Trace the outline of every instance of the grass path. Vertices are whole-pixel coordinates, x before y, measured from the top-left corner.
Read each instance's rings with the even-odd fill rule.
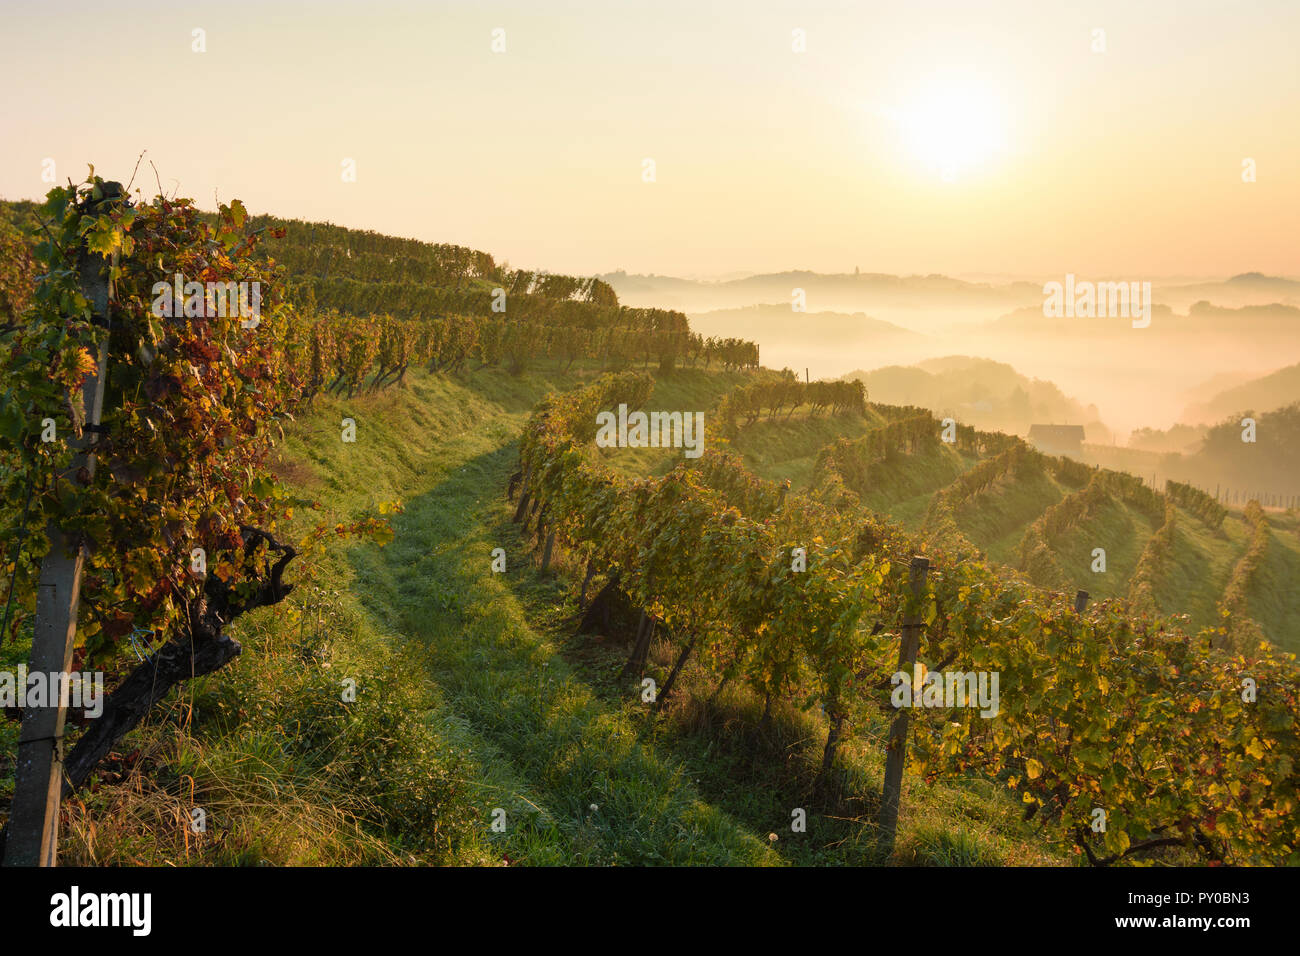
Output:
[[[404,502],[389,546],[344,539],[294,563],[295,592],[284,605],[241,618],[232,630],[246,648],[238,665],[198,680],[132,733],[127,760],[109,761],[85,806],[71,807],[65,854],[72,862],[105,864],[631,864],[838,865],[875,862],[871,823],[882,771],[884,716],[858,727],[839,753],[844,797],[831,812],[809,814],[806,834],[790,832],[792,808],[804,807],[826,732],[825,717],[778,701],[771,729],[759,730],[762,701],[734,683],[712,706],[713,677],[703,669],[684,669],[676,702],[656,725],[617,672],[626,651],[614,640],[573,636],[573,575],[541,575],[502,494],[517,457],[516,437],[534,404],[552,387],[574,387],[587,372],[506,374],[488,370],[464,377],[411,375],[406,387],[348,400],[324,396],[290,430],[274,467],[296,496],[319,502],[319,510],[303,507],[281,531],[290,541],[314,525],[348,522],[395,498]],[[1043,839],[1002,784],[970,777],[926,783],[906,776],[895,864],[1056,864],[1077,862]],[[667,408],[699,405],[728,381],[688,372],[659,382],[654,399]],[[207,808],[212,831],[200,842],[175,825],[194,805]],[[669,648],[651,648],[650,673],[662,679]],[[341,442],[340,421],[355,421],[357,442]],[[340,700],[340,681],[356,680],[356,701]],[[490,570],[495,547],[506,552],[506,573]],[[504,811],[504,828],[491,828],[497,809]]]
[[[523,414],[502,410],[479,419],[474,427],[437,443],[414,469],[421,478],[403,513],[394,520],[395,540],[385,548],[361,547],[349,552],[355,575],[352,587],[380,626],[422,646],[444,702],[462,724],[462,738],[486,773],[478,794],[484,827],[490,825],[495,809],[505,810],[505,831],[491,837],[511,860],[539,864],[756,864],[780,862],[767,843],[703,800],[679,763],[662,755],[646,738],[646,716],[632,702],[622,708],[598,699],[546,636],[531,625],[516,586],[532,589],[539,602],[559,595],[528,571],[528,556],[501,494],[518,453],[514,443],[501,444],[502,434],[517,433]],[[493,548],[506,550],[507,573],[490,572]]]
[[[778,715],[775,743],[756,739],[757,705],[743,693],[729,694],[717,717],[729,729],[704,733],[695,707],[653,725],[644,704],[614,676],[622,660],[617,646],[572,636],[573,590],[562,576],[540,575],[503,492],[517,458],[516,436],[533,404],[549,383],[484,376],[462,383],[418,377],[408,395],[376,396],[357,406],[328,402],[288,458],[313,464],[297,481],[318,488],[332,512],[352,516],[372,502],[400,496],[406,510],[393,518],[395,539],[384,548],[366,544],[349,548],[341,581],[370,628],[417,661],[436,691],[438,734],[468,758],[475,833],[471,857],[534,864],[694,864],[751,865],[871,862],[870,798],[859,821],[810,818],[807,835],[789,833],[791,807],[799,806],[826,731],[819,717],[794,710]],[[914,863],[1055,862],[1017,822],[1013,803],[988,784],[927,787],[909,779],[897,859]],[[878,793],[880,755],[867,737],[842,753],[853,792]],[[342,453],[331,421],[344,415],[357,418],[359,442]],[[692,382],[661,383],[669,406]],[[492,550],[506,551],[506,573],[491,572]],[[489,829],[496,809],[505,811],[504,832]],[[695,682],[687,669],[683,690]]]
[[[652,724],[646,706],[612,676],[621,662],[619,650],[572,637],[573,596],[563,578],[540,574],[502,493],[518,456],[514,438],[528,411],[512,402],[477,407],[473,427],[451,428],[407,455],[413,465],[403,513],[394,519],[395,539],[385,548],[362,546],[349,551],[352,590],[377,628],[416,649],[457,729],[456,744],[471,753],[481,776],[475,800],[485,828],[498,808],[505,811],[506,832],[491,835],[489,843],[512,861],[534,864],[740,864],[868,862],[863,823],[811,820],[805,840],[789,834],[790,807],[803,803],[793,768],[818,758],[825,731],[817,719],[793,710],[778,721],[786,738],[774,756],[761,750],[743,729],[757,720],[751,702],[732,695],[724,716],[732,730],[721,737],[694,732],[689,714]],[[1016,821],[1015,807],[993,786],[930,788],[911,781],[900,836],[900,858],[917,863],[1055,862]],[[848,773],[868,795],[878,790],[879,755],[864,742],[844,749]],[[506,551],[506,573],[490,571],[495,547]],[[381,440],[400,444],[406,437],[392,433]],[[777,830],[786,834],[774,845],[767,836]]]

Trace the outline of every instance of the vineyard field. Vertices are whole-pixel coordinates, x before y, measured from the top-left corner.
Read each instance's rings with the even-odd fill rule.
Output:
[[[239,515],[253,502],[288,552],[296,582],[250,592],[266,598],[222,621],[217,636],[247,650],[243,665],[193,677],[102,761],[88,795],[69,806],[64,859],[85,863],[835,864],[1068,865],[1159,847],[1164,862],[1285,857],[1287,797],[1269,795],[1238,810],[1194,767],[1219,758],[1283,792],[1294,764],[1260,736],[1293,720],[1285,692],[1236,729],[1207,713],[1196,721],[1214,751],[1191,750],[1170,703],[1178,693],[1231,709],[1232,650],[1271,687],[1284,686],[1293,667],[1255,639],[1284,633],[1294,609],[1277,588],[1300,564],[1295,515],[1222,509],[1185,487],[1167,499],[1134,477],[1036,453],[1016,437],[940,421],[922,408],[874,403],[857,382],[810,382],[759,368],[754,343],[699,338],[677,312],[626,309],[588,280],[510,271],[481,254],[323,227],[315,245],[311,223],[264,221],[287,264],[250,256],[248,264],[284,280],[250,366],[195,339],[185,346],[230,382],[263,376],[275,437],[229,392],[230,424],[248,433],[220,490]],[[916,716],[908,764],[889,761],[897,719],[880,694],[898,647],[898,625],[923,630],[924,665],[999,672],[1022,691],[992,730],[970,711]],[[696,460],[678,448],[596,447],[596,413],[622,405],[704,415],[707,451]],[[212,218],[162,200],[143,212],[143,238],[164,248],[168,234],[245,249],[234,234],[258,224],[237,203]],[[121,610],[95,620],[100,637],[83,652],[113,659],[111,676],[126,686],[140,626]],[[146,589],[138,547],[111,569],[139,618],[163,628],[183,610]],[[244,565],[222,557],[211,598],[237,573],[261,581],[277,537],[244,529]],[[150,835],[197,800],[218,819],[239,820],[214,839]],[[191,415],[192,395],[159,380],[151,346],[139,351],[146,390]],[[1135,773],[1110,771],[1095,747],[1060,745],[1061,726],[1082,739],[1118,741]],[[1089,802],[1105,799],[1123,826],[1094,840],[1079,825]],[[519,292],[523,319],[486,319],[494,282]],[[371,293],[399,312],[433,288],[431,313],[365,315],[354,311]],[[21,662],[31,645],[31,617],[14,617],[3,663]],[[1140,711],[1115,709],[1106,698],[1115,686],[1149,694]],[[918,588],[902,576],[923,552],[932,577]],[[71,206],[65,230],[98,213],[90,200]],[[45,463],[26,447],[13,460],[38,478]],[[164,531],[168,548],[185,525],[182,500]],[[214,504],[202,498],[196,530],[211,534]],[[881,830],[886,799],[903,802],[902,818]],[[1097,608],[1081,615],[1069,598],[1086,589]],[[1228,813],[1250,814],[1245,829],[1215,824]],[[114,446],[113,481],[133,475]],[[1186,613],[1180,632],[1150,619]],[[781,839],[793,812],[801,839]],[[1160,836],[1180,812],[1179,837]],[[342,699],[321,691],[341,678]],[[127,507],[114,520],[146,520]]]
[[[0,849],[19,945],[89,940],[301,949],[365,942],[390,948],[411,914],[518,935],[578,910],[587,937],[635,943],[628,905],[590,906],[626,880],[661,882],[663,898],[715,909],[745,882],[799,869],[795,904],[721,919],[733,946],[831,901],[847,875],[870,910],[903,915],[939,899],[963,914],[1012,914],[1019,938],[1096,947],[1143,928],[1188,929],[1240,945],[1285,917],[1300,859],[1300,281],[1295,255],[1300,87],[1290,81],[1300,4],[1154,4],[1082,15],[1077,4],[866,4],[525,2],[114,4],[8,3],[0,171]],[[249,900],[282,917],[250,924],[236,913]]]
[[[281,865],[443,863],[585,863],[815,864],[871,860],[871,845],[857,826],[831,821],[814,823],[820,840],[850,842],[831,852],[803,843],[769,841],[808,768],[819,759],[825,719],[783,710],[768,740],[739,730],[759,720],[752,697],[729,693],[715,712],[689,709],[647,738],[641,713],[616,679],[623,648],[601,637],[572,635],[573,593],[562,577],[539,573],[500,493],[517,454],[515,438],[533,404],[550,389],[573,387],[575,378],[554,370],[517,377],[491,371],[458,380],[417,372],[404,389],[351,401],[329,397],[298,422],[272,465],[292,491],[321,500],[327,521],[347,522],[386,499],[404,502],[389,546],[360,543],[321,557],[310,591],[286,619],[265,612],[236,626],[248,658],[239,669],[204,678],[135,737],[136,762],[112,766],[95,795],[73,811],[65,851],[68,864],[269,863]],[[899,860],[921,865],[1021,865],[1065,862],[1042,848],[1010,799],[996,787],[972,780],[917,789],[899,837]],[[201,798],[214,817],[240,818],[244,825],[220,843],[152,843],[161,822],[192,798]],[[432,827],[393,793],[359,782],[362,764],[348,761],[321,775],[349,747],[366,754],[365,736],[376,732],[392,739],[376,766],[388,779],[401,778],[447,822]],[[364,712],[356,722],[340,724],[343,710],[319,707],[319,689],[333,671],[361,677]],[[709,389],[686,373],[656,386],[654,402],[718,397],[734,384],[721,378]],[[880,787],[880,753],[864,742],[843,755],[864,791]],[[529,822],[504,843],[483,839],[476,825],[499,805]],[[374,436],[345,458],[337,454],[337,421],[346,414]],[[775,772],[769,759],[754,760],[754,748],[795,754],[799,763]],[[507,574],[491,574],[486,554],[500,544],[508,550]],[[423,714],[419,720],[387,724],[383,714],[401,707]],[[669,648],[655,644],[650,663],[662,674],[671,663]],[[720,739],[709,728],[717,721],[737,729]],[[194,792],[173,783],[183,772],[194,776]],[[411,814],[409,828],[392,828],[397,814]]]
[[[1209,525],[1189,511],[1179,506],[1171,564],[1157,575],[1154,588],[1157,607],[1165,613],[1188,615],[1193,629],[1211,626],[1219,620],[1218,605],[1234,565],[1246,550],[1248,539],[1240,512],[1230,512],[1220,529]],[[1110,496],[1101,508],[1070,529],[1054,546],[1072,585],[1099,598],[1126,596],[1143,549],[1158,525],[1139,509]],[[1048,469],[1029,467],[998,479],[993,486],[961,504],[953,517],[959,530],[995,563],[1018,568],[1021,543],[1029,526],[1043,513],[1083,487]],[[756,473],[771,480],[791,480],[797,489],[813,485],[816,456],[822,448],[838,438],[858,439],[884,422],[880,415],[868,409],[866,417],[810,417],[797,412],[784,422],[759,421],[740,430],[730,444]],[[979,460],[940,445],[875,463],[862,503],[915,532],[921,532],[932,496]],[[1300,541],[1300,519],[1291,513],[1272,511],[1266,517],[1280,545],[1266,554],[1267,579],[1263,574],[1250,584],[1251,606],[1267,635],[1284,650],[1295,650],[1300,637],[1297,609],[1275,585],[1291,570]],[[1093,548],[1106,548],[1108,569],[1104,574],[1091,571]]]

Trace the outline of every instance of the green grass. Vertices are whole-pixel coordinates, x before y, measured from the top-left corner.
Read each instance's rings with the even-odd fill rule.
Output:
[[[1300,655],[1300,534],[1295,514],[1269,514],[1268,519],[1271,533],[1264,559],[1254,575],[1247,592],[1247,605],[1250,616],[1260,623],[1268,639],[1286,651]]]
[[[575,590],[582,569],[560,548],[545,575],[503,495],[517,458],[516,438],[534,403],[551,389],[574,387],[596,371],[506,373],[484,369],[462,377],[410,375],[407,387],[349,401],[326,397],[290,428],[275,468],[296,493],[320,501],[321,511],[301,511],[281,534],[295,540],[311,523],[347,521],[391,500],[404,501],[391,544],[339,541],[295,561],[287,577],[300,587],[283,605],[241,618],[231,630],[246,648],[237,663],[172,695],[99,771],[97,785],[70,806],[64,848],[66,862],[132,864],[858,864],[875,863],[873,818],[883,767],[884,716],[867,719],[841,748],[829,801],[814,806],[809,793],[827,730],[824,717],[778,701],[770,727],[760,727],[761,703],[744,687],[731,686],[711,705],[709,676],[695,661],[684,670],[675,703],[657,722],[618,673],[627,650],[618,635],[574,636]],[[894,862],[929,866],[1074,862],[1046,845],[1001,784],[975,777],[923,781],[907,777]],[[869,426],[861,418],[797,418],[744,429],[735,444],[768,477],[805,481],[822,443]],[[971,464],[949,448],[888,463],[870,493],[896,518],[916,525],[933,493]],[[993,542],[1018,540],[1017,526],[1064,493],[1048,478],[997,490],[959,516],[966,528]],[[1071,546],[1105,546],[1119,593],[1150,529],[1145,519],[1120,506],[1103,510]],[[707,411],[741,376],[682,370],[657,382],[651,407]],[[1276,518],[1277,547],[1260,575],[1260,612],[1279,620],[1295,613],[1288,595],[1274,608],[1261,596],[1287,593],[1300,559],[1294,519]],[[1189,540],[1219,568],[1244,545],[1233,521],[1219,539],[1187,521]],[[670,467],[679,453],[648,450],[625,467],[653,472]],[[649,671],[662,682],[673,648],[655,644]],[[195,805],[208,812],[208,833],[192,835],[183,824]],[[809,809],[807,833],[789,829],[794,809]],[[340,442],[340,422],[357,421],[357,443]],[[507,553],[506,573],[491,572],[492,549]],[[344,680],[356,682],[356,701],[340,698]],[[1,730],[9,755],[16,723]],[[26,648],[10,644],[5,657],[20,660]],[[495,811],[504,811],[504,832],[492,829]]]
[[[1088,591],[1093,600],[1127,597],[1132,576],[1147,540],[1155,530],[1148,518],[1114,498],[1110,498],[1098,508],[1094,514],[1069,530],[1057,544],[1057,559],[1063,571],[1076,587]],[[1106,571],[1093,572],[1093,551],[1096,547],[1105,549]]]
[[[775,481],[790,480],[793,490],[805,490],[811,485],[815,463],[819,452],[824,446],[841,437],[852,439],[862,435],[883,423],[879,416],[869,410],[865,417],[853,414],[808,416],[806,409],[796,411],[788,420],[784,413],[770,422],[764,415],[751,425],[743,426],[731,443],[735,451],[742,455],[748,467],[758,475]]]
[[[976,464],[976,459],[960,454],[946,445],[938,445],[911,455],[902,455],[877,462],[870,467],[867,478],[867,487],[861,497],[867,507],[892,518],[913,532],[920,532],[933,495]]]
[[[461,379],[414,374],[408,386],[348,402],[327,397],[292,427],[275,467],[297,493],[320,501],[321,511],[300,513],[282,534],[292,538],[314,521],[342,522],[391,499],[404,501],[390,545],[344,541],[295,561],[288,576],[300,586],[285,604],[241,618],[232,630],[246,648],[236,665],[189,685],[128,738],[83,805],[72,807],[64,859],[80,863],[466,864],[762,864],[874,862],[872,818],[880,782],[882,726],[867,728],[842,750],[836,812],[810,812],[807,834],[790,832],[791,809],[804,805],[825,732],[824,718],[779,705],[769,740],[758,728],[757,701],[734,687],[710,713],[723,727],[699,723],[702,670],[686,669],[678,705],[657,722],[617,674],[626,650],[610,639],[572,635],[576,568],[564,552],[543,576],[502,492],[516,461],[515,437],[533,404],[551,388],[576,382],[545,371],[519,377],[486,370]],[[895,861],[913,863],[1055,862],[1002,788],[976,779],[926,785],[908,778]],[[654,401],[685,409],[730,386],[685,373],[659,383]],[[181,825],[193,805],[206,808],[210,830],[198,837]],[[340,442],[343,417],[357,422],[357,443]],[[505,548],[507,571],[491,572],[491,550]],[[651,660],[661,680],[670,658],[658,645]],[[356,702],[341,700],[343,680],[356,681]],[[504,811],[504,833],[491,828],[497,810]]]
[[[1154,588],[1154,598],[1163,612],[1188,614],[1192,632],[1219,623],[1218,603],[1235,565],[1245,548],[1245,536],[1239,515],[1229,514],[1221,530],[1212,530],[1190,513],[1179,509],[1176,521],[1171,560],[1164,574],[1157,577]]]
[[[684,755],[707,797],[760,832],[767,828],[778,837],[772,847],[793,865],[869,865],[878,863],[875,821],[884,769],[884,745],[888,732],[887,715],[874,715],[843,743],[836,757],[836,773],[818,813],[808,809],[806,833],[791,832],[792,811],[814,806],[811,784],[819,767],[828,723],[817,711],[802,711],[784,701],[775,704],[770,728],[762,728],[762,701],[743,687],[731,687],[710,704],[712,688],[697,671],[689,675],[682,689],[687,690],[669,716],[668,725],[679,737],[674,749]],[[899,865],[947,865],[952,859],[949,845],[958,840],[970,851],[961,865],[1060,865],[1064,859],[1044,845],[1033,827],[1021,821],[1019,807],[1003,785],[975,777],[950,777],[928,785],[910,775],[906,777],[893,863]],[[671,656],[665,653],[659,660],[665,671]]]
[[[387,549],[357,550],[355,558],[368,610],[421,646],[427,667],[454,709],[479,738],[510,785],[491,789],[482,807],[486,818],[498,806],[514,824],[498,837],[503,853],[527,863],[584,863],[760,864],[768,859],[767,846],[703,801],[680,767],[645,738],[645,712],[631,698],[619,707],[599,699],[530,618],[564,613],[564,596],[542,579],[517,580],[528,571],[530,557],[509,519],[510,509],[501,494],[517,453],[511,444],[457,459],[466,464],[437,471],[438,481],[411,501],[396,523],[397,537]],[[489,569],[493,547],[507,551],[507,573],[494,576]],[[464,451],[480,451],[468,438]]]
[[[418,655],[361,604],[369,584],[352,566],[353,553],[377,550],[373,544],[345,543],[296,560],[287,575],[299,588],[283,605],[240,618],[230,630],[246,650],[232,666],[185,686],[122,743],[125,759],[106,762],[83,808],[74,806],[63,851],[68,862],[233,864],[482,863],[501,859],[484,819],[485,787],[511,788],[480,740],[447,704]],[[381,502],[405,497],[438,460],[436,451],[468,436],[493,447],[514,439],[521,416],[553,383],[539,372],[516,378],[500,374],[477,377],[473,388],[449,378],[414,375],[409,387],[353,400],[323,399],[291,428],[276,467],[295,491],[321,502],[320,513],[300,513],[282,535],[292,540],[317,519],[328,525],[357,516]],[[178,822],[199,805],[209,816],[209,833],[190,836]],[[343,444],[339,425],[345,416],[357,421],[357,443]],[[343,703],[342,680],[356,681],[356,701]]]
[[[1060,501],[1068,493],[1044,470],[1033,470],[1020,477],[1004,476],[990,488],[968,500],[957,511],[956,522],[960,530],[993,561],[1015,566],[1019,563],[1019,547],[1026,528],[1045,511]]]
[[[647,405],[647,410],[694,412],[704,412],[706,429],[709,428],[712,410],[724,394],[748,378],[748,373],[684,368],[663,376],[656,375],[655,386]],[[604,449],[605,463],[613,470],[630,476],[663,475],[683,460],[682,449],[637,448]]]

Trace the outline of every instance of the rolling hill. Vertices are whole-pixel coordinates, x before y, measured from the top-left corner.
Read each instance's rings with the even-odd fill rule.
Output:
[[[788,367],[801,374],[809,364],[816,365],[820,360],[824,341],[839,342],[844,353],[867,358],[874,356],[920,356],[934,348],[925,335],[861,313],[850,314],[826,311],[793,312],[789,303],[760,305],[687,314],[695,331],[706,336],[738,337],[761,342],[765,364],[773,368]]]
[[[1247,411],[1266,412],[1300,401],[1300,362],[1266,375],[1225,389],[1203,402],[1189,406],[1183,414],[1183,421],[1190,423],[1214,423],[1234,414]]]
[[[1083,515],[1048,543],[1061,577],[1041,576],[1042,583],[1088,591],[1095,598],[1130,599],[1140,564],[1152,560],[1154,609],[1167,614],[1187,614],[1193,631],[1220,623],[1219,606],[1234,568],[1249,549],[1250,523],[1240,510],[1229,509],[1221,525],[1207,524],[1204,518],[1176,504],[1169,560],[1144,559],[1144,549],[1165,523],[1164,511],[1153,508],[1151,492],[1139,492],[1141,479],[1125,477],[1089,495]],[[1042,568],[1023,559],[1022,548],[1036,522],[1071,497],[1084,497],[1093,468],[1032,454],[1028,463],[1006,471],[976,494],[963,499],[953,516],[957,529],[993,561],[1038,581]],[[859,440],[887,422],[874,402],[863,417],[795,415],[780,421],[760,420],[742,429],[731,444],[755,472],[773,480],[791,480],[797,489],[817,486],[819,453],[835,438]],[[934,501],[986,458],[961,452],[942,444],[930,444],[905,455],[888,456],[872,465],[854,488],[867,508],[894,520],[914,534],[926,533]],[[1267,568],[1249,579],[1250,606],[1267,638],[1286,650],[1300,653],[1300,593],[1276,587],[1277,576],[1290,567],[1300,543],[1300,513],[1275,507],[1264,512],[1270,535]],[[1106,550],[1105,571],[1093,571],[1093,548]],[[1225,430],[1220,442],[1236,438]],[[1288,439],[1279,434],[1275,439],[1285,445]],[[1291,425],[1288,417],[1277,426]]]
[[[1024,435],[1034,423],[1068,423],[1085,425],[1089,441],[1110,441],[1110,432],[1100,420],[1097,407],[1086,405],[1066,395],[1054,383],[1030,378],[1019,373],[1010,365],[989,359],[966,356],[948,356],[919,361],[910,367],[892,365],[868,371],[859,370],[845,374],[844,379],[861,379],[874,400],[888,404],[920,406],[986,430],[996,430]]]

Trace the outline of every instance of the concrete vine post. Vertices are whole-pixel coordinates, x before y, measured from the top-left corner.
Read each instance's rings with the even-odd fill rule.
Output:
[[[4,864],[8,866],[55,866],[57,858],[59,808],[63,789],[66,701],[62,694],[42,707],[24,707],[16,764],[15,787],[7,829]],[[70,667],[74,647],[81,578],[87,552],[85,543],[51,522],[45,530],[52,546],[43,560],[39,577],[33,638],[28,673],[66,675]],[[64,480],[89,481],[94,475],[97,431],[101,418],[108,360],[108,336],[101,342],[94,369],[84,381],[82,398],[85,418],[82,433],[69,441],[75,453]],[[79,282],[96,318],[107,326],[112,289],[109,267],[117,264],[82,248],[78,257]],[[105,183],[105,204],[123,195],[119,183]],[[65,678],[52,684],[52,688],[67,687]]]
[[[910,719],[907,708],[900,708],[891,725],[888,741],[882,798],[877,820],[879,831],[879,849],[881,857],[887,857],[893,851],[901,796],[902,780],[906,762],[907,735]],[[913,556],[909,570],[909,582],[913,601],[904,616],[897,669],[906,674],[910,681],[918,654],[921,625],[920,599],[924,591],[930,560],[920,556]]]

